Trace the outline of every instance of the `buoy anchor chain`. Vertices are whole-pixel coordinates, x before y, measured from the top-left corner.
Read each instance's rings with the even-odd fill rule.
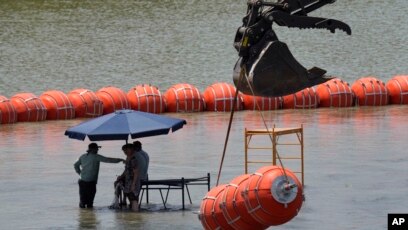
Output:
[[[285,208],[290,203],[296,199],[298,191],[298,186],[293,179],[289,177],[287,179],[285,176],[281,176],[277,178],[276,178],[271,187],[271,193],[273,197],[276,201],[280,203],[285,204]]]

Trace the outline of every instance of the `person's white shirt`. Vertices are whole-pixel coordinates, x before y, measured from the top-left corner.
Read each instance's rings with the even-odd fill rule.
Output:
[[[138,165],[140,169],[141,178],[142,180],[146,180],[149,178],[147,178],[149,163],[149,157],[147,153],[141,149],[140,151],[137,151],[135,155],[138,162]]]

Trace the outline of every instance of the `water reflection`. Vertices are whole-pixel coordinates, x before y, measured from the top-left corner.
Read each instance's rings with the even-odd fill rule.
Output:
[[[142,213],[144,212],[136,213],[133,212],[125,210],[127,211],[116,211],[115,214],[115,222],[114,226],[121,226],[125,225],[129,227],[129,228],[142,229],[146,229],[145,227],[146,223],[145,216],[150,214]]]
[[[353,118],[356,109],[352,107],[350,108],[321,108],[316,111],[315,112],[317,117],[316,118],[316,122],[320,125],[330,125],[336,123],[347,123],[349,119]]]
[[[97,218],[96,211],[97,210],[89,209],[78,209],[78,228],[76,229],[96,229],[98,226],[100,222]]]

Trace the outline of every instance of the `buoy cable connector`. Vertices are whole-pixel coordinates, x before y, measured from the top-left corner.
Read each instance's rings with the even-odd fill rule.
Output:
[[[294,188],[298,186],[296,184],[292,184],[288,182],[287,184],[283,185],[282,190],[284,192],[289,192]]]
[[[271,187],[271,193],[274,199],[278,202],[286,205],[287,204],[291,203],[296,197],[298,192],[298,187],[294,180],[288,176],[287,180],[286,177],[282,175],[281,177],[276,178]]]

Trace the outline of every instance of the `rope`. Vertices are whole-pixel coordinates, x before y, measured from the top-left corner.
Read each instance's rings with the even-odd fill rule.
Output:
[[[259,114],[260,114],[264,125],[267,131],[269,138],[270,136],[271,143],[273,143],[273,138],[271,134],[268,126],[267,125],[263,112],[262,112],[259,104],[258,101],[255,101],[256,105],[258,109]],[[286,171],[281,158],[278,152],[279,151],[276,151],[276,155],[278,159],[280,165],[281,165],[284,176],[287,182],[289,183],[288,177],[286,173]],[[246,74],[245,73],[246,80],[249,87],[253,96],[254,94],[255,96],[254,91],[249,81],[248,75]]]
[[[254,92],[252,87],[250,83],[249,84],[249,79],[246,73],[246,67],[244,63],[243,65],[244,61],[242,61],[241,64],[241,70],[233,102],[233,106],[231,110],[230,117],[225,140],[220,164],[218,173],[217,178],[216,186],[218,186],[222,170],[223,164],[225,157],[227,147],[233,119],[234,114],[240,87],[243,76],[245,75],[246,80],[249,87],[251,91],[252,95],[254,95]],[[261,117],[265,126],[271,141],[273,144],[273,138],[269,131],[269,129],[267,125],[263,114],[260,109],[259,103],[256,100],[256,104],[261,115]],[[277,157],[279,162],[282,167],[282,170],[286,180],[289,183],[288,177],[282,161],[278,152],[276,152]],[[250,14],[248,18],[248,21],[246,27],[248,27],[249,23],[254,15]],[[241,44],[242,44],[244,37],[245,39],[246,32],[245,30],[241,39]],[[239,50],[240,52],[241,47],[241,45]]]
[[[261,116],[262,120],[270,138],[271,142],[272,144],[273,142],[273,138],[266,123],[264,116],[260,108],[258,101],[255,101],[255,103]],[[282,161],[280,156],[278,152],[276,152],[276,155],[280,164],[282,167],[283,173],[287,182],[289,183],[289,181]],[[251,91],[252,95],[256,95],[254,93],[254,91],[250,83],[249,82],[249,78],[247,74],[246,73],[246,69],[244,68],[242,69],[245,70],[245,77],[248,85]],[[241,71],[240,80],[238,84],[240,84],[243,75],[243,71]],[[250,20],[253,15],[250,15],[247,25],[247,28],[250,21]],[[263,6],[261,9],[262,12],[263,8]],[[217,180],[217,184],[218,186],[218,182]],[[241,42],[242,44],[242,39]],[[243,65],[244,66],[245,68],[245,65]],[[238,86],[237,89],[239,88]],[[229,133],[228,134],[229,136]]]
[[[245,65],[243,65],[241,71],[235,94],[234,96],[233,105],[231,109],[230,117],[228,127],[226,136],[224,144],[222,156],[220,164],[218,173],[217,178],[216,186],[218,186],[222,170],[224,160],[228,143],[234,114],[237,101],[239,93],[239,90],[243,75],[245,75],[242,73],[246,72],[245,69]]]
[[[219,180],[221,175],[222,169],[223,164],[225,156],[229,138],[232,122],[235,110],[235,105],[236,105],[240,87],[242,79],[244,74],[242,73],[246,72],[246,68],[244,64],[243,65],[244,61],[242,61],[241,64],[241,70],[239,80],[237,85],[235,94],[233,102],[233,106],[231,110],[228,128],[224,144],[223,151],[219,168],[216,185],[217,187],[219,184]],[[250,13],[250,9],[249,6],[247,11],[249,15],[247,23],[246,22],[246,27],[248,27],[251,20],[254,15]],[[240,53],[242,46],[243,41],[247,32],[245,30],[241,38],[241,45],[239,48],[238,53]]]

